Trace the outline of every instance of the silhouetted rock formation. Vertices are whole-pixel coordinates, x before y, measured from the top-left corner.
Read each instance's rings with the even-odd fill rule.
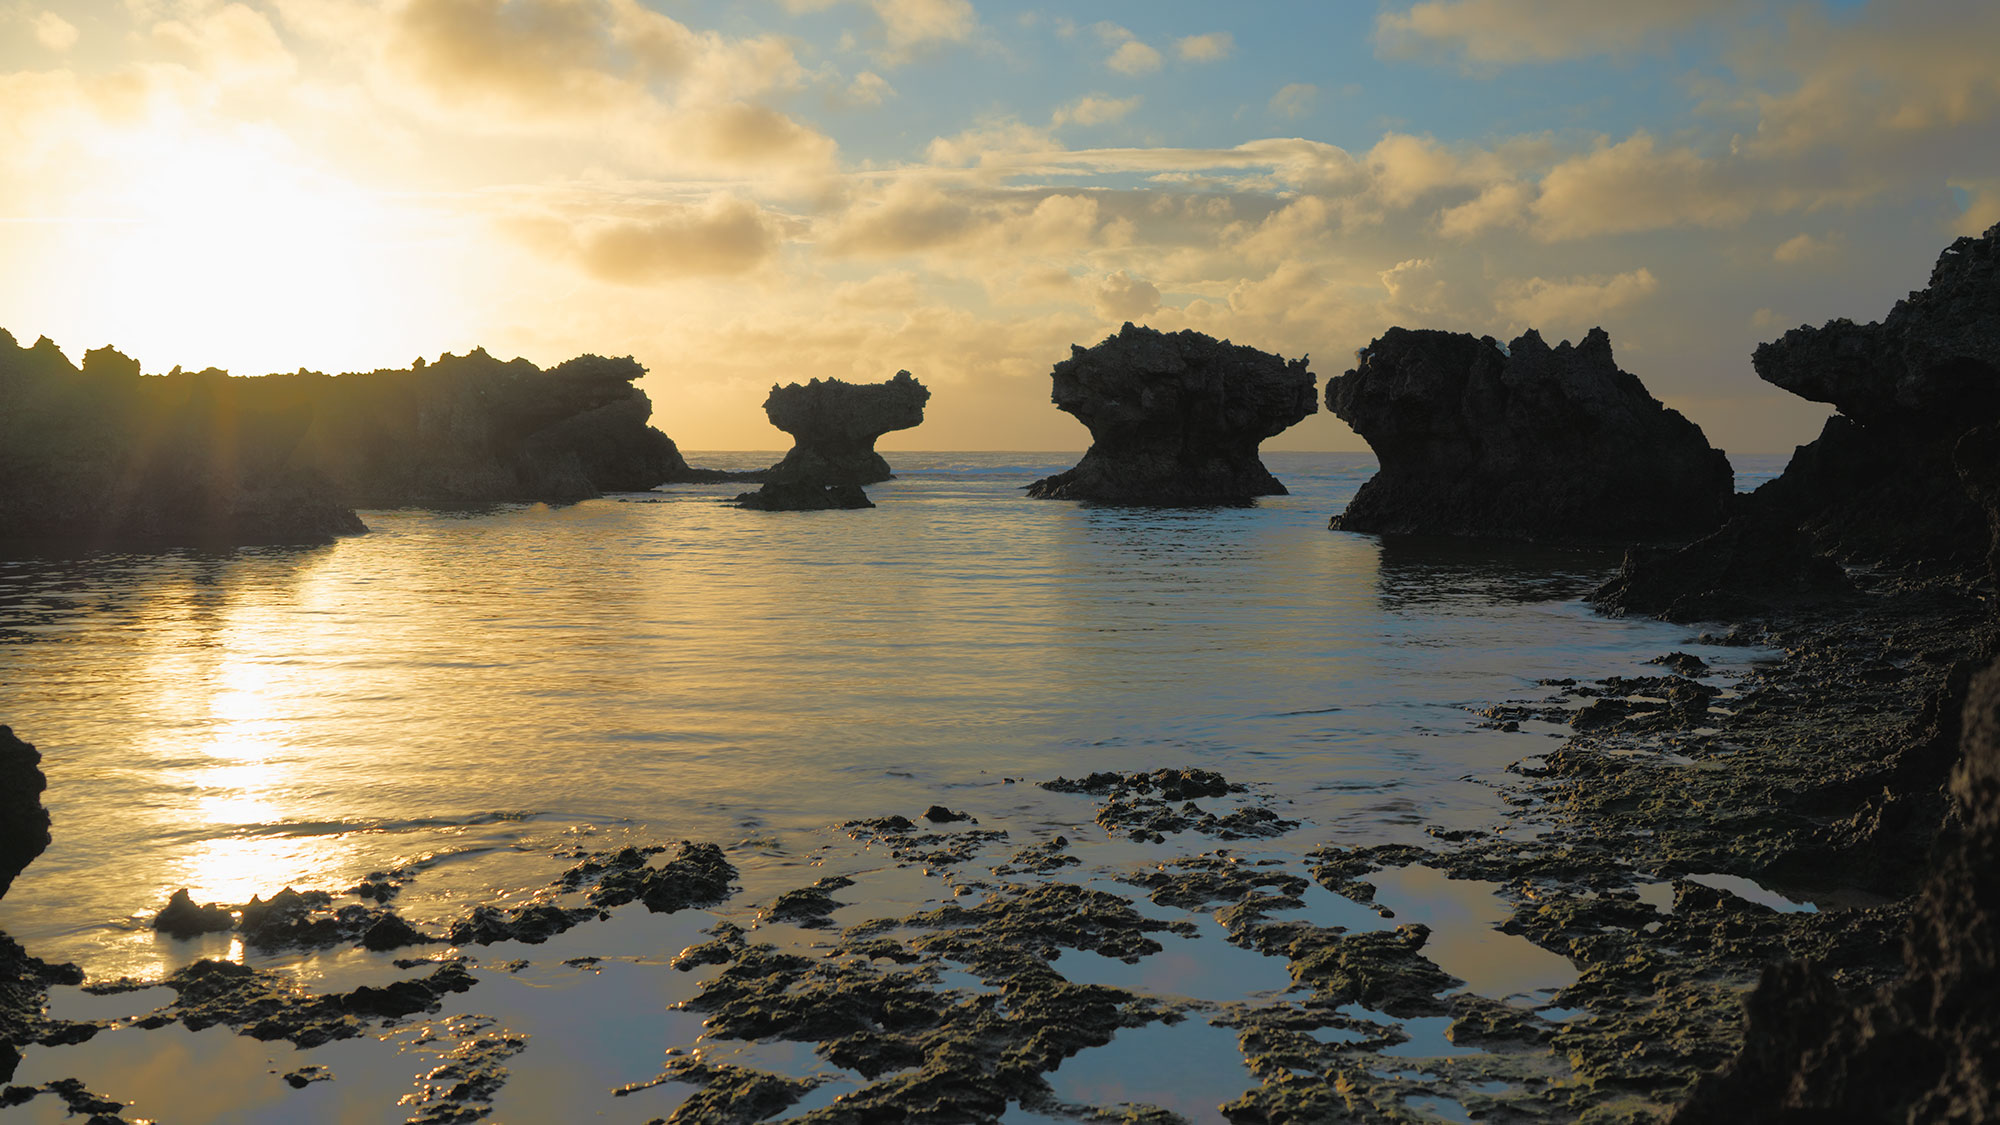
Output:
[[[646,370],[631,358],[575,357],[544,371],[524,359],[501,362],[482,349],[405,369],[330,377],[311,373],[269,377],[271,394],[310,404],[312,422],[301,438],[294,459],[329,476],[343,497],[360,508],[518,500],[575,501],[610,491],[643,491],[689,470],[671,439],[646,424],[652,408],[647,396],[631,384]]]
[[[930,391],[907,371],[899,371],[894,378],[879,384],[851,384],[835,379],[773,387],[764,405],[772,425],[794,436],[795,444],[782,461],[763,473],[764,488],[737,497],[739,506],[763,511],[873,508],[860,486],[894,478],[888,463],[873,447],[882,433],[919,426]]]
[[[878,384],[850,384],[837,379],[773,387],[763,407],[773,426],[794,436],[795,445],[770,472],[770,480],[862,485],[893,479],[891,467],[873,447],[883,433],[915,427],[922,423],[930,391],[907,371],[899,371],[892,379]]]
[[[1073,469],[1033,482],[1026,491],[1029,497],[1086,500],[1117,504],[1177,506],[1245,503],[1258,496],[1288,494],[1259,460],[1259,445],[1316,411],[1315,380],[1304,357],[1294,361],[1187,330],[1169,334],[1129,323],[1091,349],[1073,345],[1071,357],[1054,366],[1052,402],[1090,428],[1093,444]]]
[[[213,545],[322,542],[366,530],[325,479],[288,457],[312,421],[311,405],[267,394],[245,393],[244,383],[214,371],[142,379],[138,363],[108,348],[89,351],[80,370],[45,336],[27,350],[0,328],[0,540],[69,540],[91,545]]]
[[[313,372],[235,379],[218,370],[142,377],[138,363],[107,347],[87,353],[80,371],[46,337],[27,350],[0,329],[0,539],[74,539],[97,545],[312,543],[366,530],[351,508],[518,500],[571,501],[613,490],[645,490],[690,472],[670,438],[646,425],[651,403],[632,383],[645,370],[629,358],[576,357],[544,372],[525,360],[499,361],[482,350],[404,369],[334,377]]]
[[[1329,526],[1348,531],[1493,537],[1556,542],[1685,541],[1721,524],[1734,486],[1727,457],[1710,446],[1698,426],[1654,400],[1637,378],[1617,368],[1607,333],[1596,327],[1578,344],[1550,348],[1532,329],[1503,350],[1492,337],[1395,327],[1369,345],[1355,369],[1326,383],[1326,405],[1371,444],[1382,466]]]
[[[1885,565],[1904,572],[1982,580],[1990,575],[1998,530],[1990,511],[1999,492],[2000,416],[2000,224],[1978,238],[1959,238],[1940,255],[1927,288],[1897,303],[1883,322],[1862,326],[1841,318],[1818,329],[1799,328],[1757,348],[1752,360],[1761,379],[1838,409],[1814,442],[1798,448],[1782,475],[1740,500],[1731,523],[1736,538],[1783,536],[1798,528],[1817,552],[1849,564]],[[1594,595],[1607,608],[1649,613],[1669,612],[1675,600],[1722,600],[1740,617],[1760,603],[1775,609],[1787,603],[1735,587],[1704,557],[1713,545],[1696,544],[1682,557],[1628,559],[1622,579]],[[1797,571],[1784,580],[1795,587],[1820,585]],[[1698,590],[1709,575],[1725,584]],[[1825,570],[1794,555],[1794,563]]]
[[[46,788],[46,779],[39,767],[41,756],[34,746],[19,739],[8,726],[0,725],[0,897],[5,895],[15,877],[46,849],[51,840],[49,816],[39,797]]]
[[[1962,754],[1950,788],[1961,826],[1941,840],[1939,859],[1919,899],[1904,946],[1907,976],[1856,1003],[1843,997],[1831,978],[1810,963],[1792,962],[1771,966],[1749,1001],[1745,1045],[1727,1069],[1703,1079],[1673,1120],[1679,1125],[1744,1121],[1979,1122],[2000,1118],[2000,914],[2000,712],[2000,664],[1975,680],[1964,712]]]

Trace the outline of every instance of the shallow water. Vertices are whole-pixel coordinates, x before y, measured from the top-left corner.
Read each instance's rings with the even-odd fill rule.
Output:
[[[1292,493],[1240,509],[1104,509],[1021,498],[1021,486],[1074,460],[1059,454],[892,454],[901,478],[869,489],[879,508],[858,513],[746,513],[720,502],[742,485],[683,486],[573,505],[363,512],[372,533],[320,548],[0,560],[0,718],[43,751],[56,841],[0,902],[0,926],[44,958],[80,960],[93,977],[156,977],[198,956],[245,956],[227,935],[177,943],[143,925],[176,886],[202,901],[238,902],[288,885],[343,890],[369,871],[415,862],[422,873],[397,908],[422,925],[545,883],[553,847],[633,838],[716,840],[744,873],[743,907],[831,871],[808,867],[832,822],[950,804],[1026,841],[1040,826],[1089,824],[1091,801],[1031,784],[1061,775],[1191,765],[1222,771],[1304,826],[1258,850],[1295,857],[1322,843],[1429,842],[1424,827],[1490,827],[1502,814],[1507,764],[1553,745],[1546,735],[1478,729],[1473,710],[1504,699],[1544,697],[1535,678],[1641,673],[1646,660],[1678,647],[1730,667],[1746,652],[1695,644],[1684,627],[1596,617],[1577,598],[1616,568],[1614,554],[1330,534],[1324,525],[1374,468],[1366,455],[1267,454]],[[1497,940],[1489,889],[1411,874],[1384,886],[1411,917],[1433,918],[1446,954],[1491,975],[1496,997],[1547,987],[1562,970]],[[1076,837],[1091,870],[1112,871],[1141,853],[1103,837]],[[716,468],[769,464],[767,453],[693,456]],[[1169,992],[1165,961],[1119,983]],[[1226,969],[1203,966],[1186,987],[1208,1000]],[[909,908],[885,900],[842,912],[841,924]],[[1778,463],[1749,462],[1742,483],[1767,478]],[[509,1090],[516,1107],[545,1104],[531,1089]]]

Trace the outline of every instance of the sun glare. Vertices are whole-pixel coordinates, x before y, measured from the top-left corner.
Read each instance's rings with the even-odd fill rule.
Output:
[[[401,337],[409,316],[395,232],[401,217],[377,197],[292,159],[278,146],[249,136],[190,140],[141,140],[130,164],[139,171],[100,203],[107,220],[87,227],[88,251],[80,261],[94,299],[118,326],[117,345],[153,370],[176,363],[222,366],[243,375],[308,365],[339,370],[381,355],[388,338]]]

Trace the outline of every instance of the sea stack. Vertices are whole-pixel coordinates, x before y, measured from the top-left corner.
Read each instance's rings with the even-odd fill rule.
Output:
[[[1071,357],[1054,366],[1052,402],[1088,426],[1093,443],[1075,468],[1031,483],[1027,496],[1131,505],[1188,506],[1246,503],[1258,496],[1287,494],[1287,489],[1260,462],[1259,445],[1316,411],[1315,379],[1304,358],[1292,360],[1188,330],[1168,334],[1127,322],[1118,333],[1089,349],[1073,345]]]
[[[1815,441],[1798,448],[1782,474],[1739,501],[1728,527],[1675,553],[1632,551],[1618,578],[1592,595],[1603,608],[1688,620],[1740,617],[1796,605],[1848,589],[1837,565],[1884,565],[1973,581],[1986,581],[2000,545],[2000,358],[2000,224],[1976,238],[1959,238],[1940,255],[1927,288],[1898,302],[1882,322],[1863,325],[1839,318],[1820,328],[1801,327],[1755,349],[1752,365],[1765,381],[1837,409]]]
[[[837,379],[813,380],[806,384],[774,385],[764,405],[772,425],[794,436],[794,447],[766,475],[763,489],[736,497],[739,506],[761,510],[808,510],[873,507],[861,486],[894,478],[889,464],[873,447],[882,434],[921,425],[930,391],[907,371],[900,371],[891,379],[879,384],[852,384]]]
[[[5,895],[15,877],[51,843],[49,814],[41,804],[40,795],[46,788],[46,779],[39,767],[41,756],[34,746],[16,737],[10,727],[0,724],[0,897]]]
[[[1725,455],[1710,446],[1698,426],[1652,398],[1638,378],[1616,367],[1608,334],[1594,327],[1580,343],[1551,347],[1532,329],[1504,348],[1490,336],[1392,328],[1360,353],[1356,368],[1326,383],[1326,405],[1371,445],[1381,467],[1329,526],[1340,531],[1486,537],[1562,543],[1687,541],[1722,523],[1733,492],[1733,474]]]

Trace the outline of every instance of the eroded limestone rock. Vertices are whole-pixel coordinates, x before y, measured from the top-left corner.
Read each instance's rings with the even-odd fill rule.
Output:
[[[46,788],[46,779],[39,767],[41,756],[34,746],[16,737],[10,727],[0,724],[0,896],[4,896],[16,876],[51,843],[49,816],[39,797]]]
[[[771,511],[850,509],[873,507],[860,486],[894,478],[888,462],[873,448],[881,434],[920,425],[931,392],[907,371],[899,371],[895,377],[880,384],[852,384],[836,379],[773,387],[764,405],[772,425],[793,435],[796,442],[785,458],[765,473],[763,488],[735,498],[740,507]]]
[[[1393,328],[1368,346],[1354,369],[1326,384],[1327,406],[1371,444],[1382,466],[1329,526],[1346,531],[1492,537],[1557,542],[1685,541],[1720,525],[1734,487],[1726,456],[1711,447],[1697,426],[1653,398],[1637,378],[1617,368],[1607,333],[1595,328],[1579,343],[1550,347],[1532,329],[1504,349],[1490,337]]]
[[[1073,347],[1071,357],[1054,367],[1053,403],[1091,428],[1092,445],[1075,468],[1032,483],[1029,497],[1086,500],[1117,504],[1178,506],[1245,503],[1261,495],[1286,495],[1287,489],[1260,463],[1259,445],[1316,411],[1315,380],[1304,358],[1291,360],[1187,330],[1171,334],[1130,324],[1092,348]]]

